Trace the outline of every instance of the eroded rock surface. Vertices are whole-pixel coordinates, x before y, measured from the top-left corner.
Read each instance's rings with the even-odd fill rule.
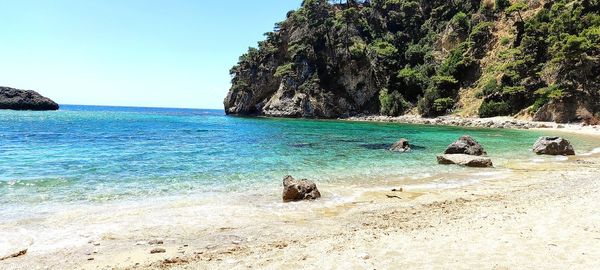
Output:
[[[478,156],[462,154],[446,154],[437,156],[438,164],[453,164],[470,167],[478,167],[482,168],[489,167],[493,167],[493,163],[490,158]]]
[[[460,137],[457,141],[448,146],[444,154],[462,154],[480,156],[487,155],[487,154],[483,147],[476,141],[470,136],[466,135]]]
[[[305,179],[299,180],[294,179],[293,177],[288,175],[283,180],[283,184],[284,188],[282,197],[284,202],[298,201],[305,200],[314,200],[321,197],[321,195],[315,183],[311,181]]]
[[[536,154],[541,155],[565,155],[563,156],[572,155],[576,155],[573,147],[568,140],[560,137],[551,137],[545,136],[547,137],[540,137],[534,145],[533,150]]]

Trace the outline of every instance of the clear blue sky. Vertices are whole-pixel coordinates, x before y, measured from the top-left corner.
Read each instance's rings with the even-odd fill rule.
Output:
[[[74,104],[208,108],[222,108],[222,101],[230,85],[229,69],[236,63],[239,56],[258,41],[263,39],[263,32],[272,31],[274,23],[283,20],[287,12],[298,7],[302,0],[220,0],[214,1],[194,0],[0,0],[0,85],[26,89],[34,89],[62,104]]]

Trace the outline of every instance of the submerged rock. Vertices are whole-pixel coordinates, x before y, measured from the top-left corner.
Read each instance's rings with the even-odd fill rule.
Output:
[[[457,141],[448,146],[444,154],[462,154],[480,156],[487,155],[487,154],[482,146],[470,136],[466,135],[460,137]]]
[[[560,137],[551,137],[545,136],[547,137],[540,137],[534,145],[533,150],[536,154],[541,155],[575,155],[574,149],[568,140]]]
[[[463,154],[446,154],[437,156],[437,160],[439,164],[453,164],[470,167],[493,167],[493,164],[490,158],[478,156]]]
[[[53,101],[32,90],[23,90],[7,87],[0,87],[0,109],[21,110],[33,110],[37,111],[50,110],[59,110],[59,105]]]
[[[398,152],[406,152],[411,150],[409,142],[407,139],[402,138],[397,142],[392,145],[389,150],[391,151]]]
[[[284,202],[298,201],[303,200],[313,200],[321,197],[321,195],[317,188],[315,183],[311,181],[304,179],[300,180],[296,180],[291,176],[287,175],[283,180],[283,184],[284,188],[282,197]]]

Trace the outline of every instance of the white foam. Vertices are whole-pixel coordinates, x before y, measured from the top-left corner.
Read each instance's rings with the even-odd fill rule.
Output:
[[[469,178],[467,179],[460,179],[452,180],[441,182],[434,182],[430,183],[422,184],[409,185],[405,186],[407,190],[410,189],[428,189],[426,190],[435,189],[448,189],[461,187],[479,183],[481,182],[481,179]]]
[[[600,147],[598,147],[591,150],[592,151],[582,154],[579,155],[583,156],[588,156],[596,154],[600,154]]]
[[[555,160],[560,161],[567,161],[568,159],[568,157],[566,156],[557,156],[556,155]]]

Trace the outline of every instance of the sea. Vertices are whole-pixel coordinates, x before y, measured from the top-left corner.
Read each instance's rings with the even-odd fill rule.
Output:
[[[0,111],[0,223],[47,217],[78,207],[154,201],[164,198],[198,198],[198,203],[209,198],[218,203],[223,198],[244,194],[249,201],[280,203],[282,179],[287,175],[314,180],[318,185],[348,187],[357,190],[375,187],[387,188],[387,183],[400,181],[425,187],[441,188],[481,181],[484,177],[468,177],[461,179],[434,176],[470,173],[477,173],[476,169],[436,164],[436,155],[442,153],[448,145],[463,135],[469,134],[483,145],[497,167],[479,176],[500,173],[512,162],[541,159],[530,151],[538,136],[551,135],[546,131],[471,128],[325,120],[238,117],[226,116],[223,110],[121,107],[64,105],[57,111],[38,112],[26,111]],[[564,133],[579,152],[591,151],[598,144],[592,138]],[[408,139],[413,147],[409,153],[392,152],[387,149],[402,137]],[[324,200],[344,200],[344,196],[324,190]]]

